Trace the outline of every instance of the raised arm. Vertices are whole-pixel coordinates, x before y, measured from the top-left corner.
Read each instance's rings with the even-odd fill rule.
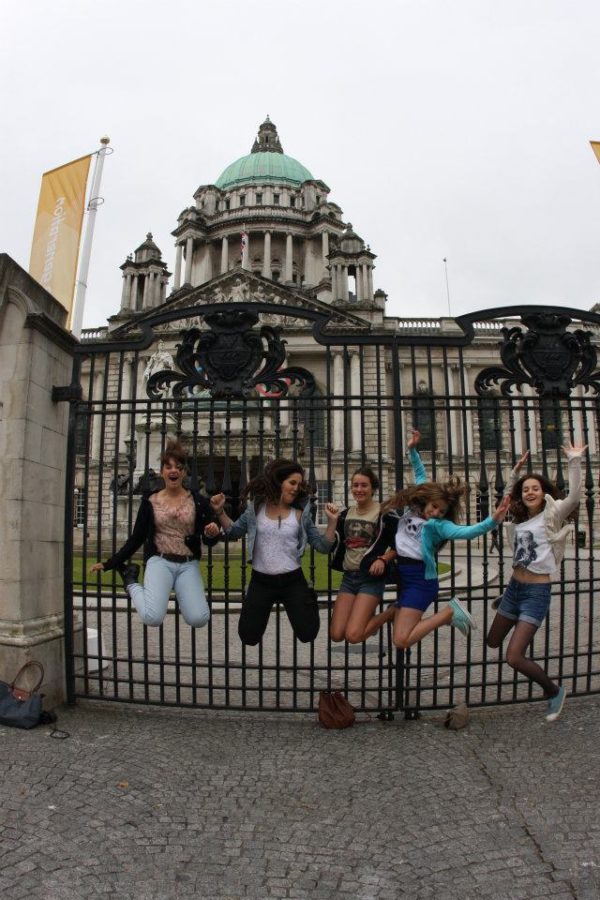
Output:
[[[562,520],[566,519],[579,506],[581,490],[581,462],[583,455],[587,449],[587,445],[581,446],[575,446],[569,442],[563,445],[562,449],[568,461],[568,495],[562,500],[557,501],[557,506],[559,514]]]
[[[416,429],[414,429],[407,444],[407,448],[413,471],[416,485],[427,482],[427,474],[419,454],[416,448],[421,438],[420,432]]]

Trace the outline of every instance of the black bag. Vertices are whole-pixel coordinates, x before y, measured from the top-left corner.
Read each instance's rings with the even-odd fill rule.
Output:
[[[38,661],[29,661],[19,671],[11,684],[0,681],[0,725],[29,729],[35,727],[43,721],[42,704],[43,696],[37,692],[42,683],[44,676],[43,666]],[[25,688],[18,685],[19,680],[28,669],[37,670],[37,681],[33,688]]]

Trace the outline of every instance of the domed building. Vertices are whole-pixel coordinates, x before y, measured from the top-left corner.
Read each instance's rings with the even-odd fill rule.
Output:
[[[285,154],[275,125],[267,117],[260,127],[250,153],[227,166],[213,184],[201,185],[194,194],[195,205],[181,211],[175,231],[176,251],[172,296],[205,284],[237,267],[301,291],[325,303],[337,302],[384,308],[381,294],[375,303],[373,280],[374,255],[348,223],[344,223],[340,207],[329,199],[330,188],[294,158]],[[160,262],[160,253],[149,237],[122,266],[125,281],[120,316],[146,311],[163,303],[166,266]]]

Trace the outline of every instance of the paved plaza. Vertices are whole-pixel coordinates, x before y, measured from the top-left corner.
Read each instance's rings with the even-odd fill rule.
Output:
[[[418,721],[369,722],[339,733],[321,729],[312,714],[239,714],[136,706],[88,701],[60,710],[59,726],[71,734],[66,740],[54,740],[46,726],[27,732],[1,728],[0,895],[4,900],[68,900],[103,897],[167,900],[174,898],[293,898],[383,900],[398,898],[576,898],[594,900],[600,895],[600,804],[598,796],[600,698],[570,699],[559,722],[547,725],[541,703],[472,711],[469,727],[456,733],[443,728],[443,714],[425,715]]]

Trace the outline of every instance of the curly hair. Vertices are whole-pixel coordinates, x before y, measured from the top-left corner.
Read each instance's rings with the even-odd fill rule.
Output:
[[[382,514],[393,509],[402,509],[407,506],[423,513],[428,502],[442,501],[448,506],[444,518],[456,523],[460,520],[463,511],[462,506],[462,499],[467,495],[469,488],[467,484],[461,481],[460,476],[452,476],[445,482],[428,482],[416,485],[412,485],[398,492],[382,506]]]
[[[351,479],[351,483],[356,475],[361,475],[369,479],[373,491],[375,491],[378,489],[380,484],[379,479],[373,470],[370,466],[361,466],[352,473]]]
[[[559,499],[562,495],[556,486],[546,476],[536,473],[528,473],[521,477],[516,483],[510,493],[510,502],[509,511],[512,516],[514,522],[517,524],[524,522],[529,518],[529,513],[522,499],[522,491],[525,481],[533,479],[538,481],[545,495],[548,494],[555,499]]]
[[[165,465],[172,459],[179,465],[180,465],[187,469],[187,451],[181,442],[177,439],[169,439],[165,448],[160,457],[160,465],[161,469]]]
[[[297,473],[301,475],[302,479],[294,505],[296,505],[310,495],[310,487],[305,480],[305,473],[303,467],[296,461],[280,458],[268,463],[263,472],[251,480],[241,493],[241,501],[246,502],[249,498],[259,504],[269,503],[280,503],[282,483],[293,474]]]

